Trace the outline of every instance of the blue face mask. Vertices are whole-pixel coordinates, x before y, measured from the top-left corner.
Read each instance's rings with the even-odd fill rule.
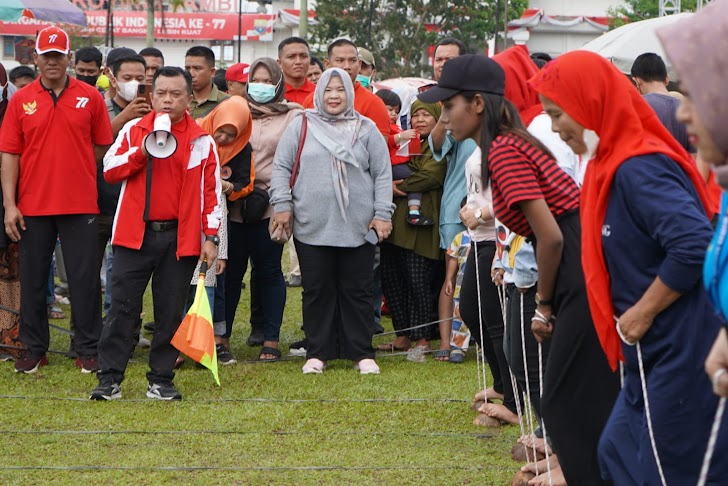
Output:
[[[360,74],[356,76],[356,81],[360,82],[360,83],[363,87],[368,88],[370,85],[371,78]]]
[[[255,103],[263,104],[267,103],[274,99],[276,94],[276,86],[262,83],[249,83],[247,90],[249,95]]]

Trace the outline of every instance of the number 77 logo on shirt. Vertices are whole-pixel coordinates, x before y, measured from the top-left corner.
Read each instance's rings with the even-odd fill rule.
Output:
[[[85,108],[89,100],[89,98],[85,97],[76,97],[77,101],[76,108]]]

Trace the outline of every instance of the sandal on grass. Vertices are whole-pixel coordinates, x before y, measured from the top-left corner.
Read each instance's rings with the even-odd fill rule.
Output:
[[[455,349],[450,352],[449,362],[452,363],[459,364],[464,362],[465,354],[463,350],[459,349]]]
[[[451,352],[449,349],[441,349],[434,351],[433,356],[436,361],[448,361],[450,360]]]
[[[56,305],[50,304],[48,306],[48,318],[53,319],[65,319],[65,315],[62,309]]]
[[[259,361],[278,361],[281,357],[281,351],[277,348],[273,348],[268,346],[264,346],[261,350],[259,356]],[[276,356],[273,358],[263,358],[264,355],[269,355]]]
[[[406,351],[410,348],[400,347],[396,346],[394,342],[390,342],[390,343],[381,344],[376,346],[376,350],[381,351],[395,352],[396,351]]]

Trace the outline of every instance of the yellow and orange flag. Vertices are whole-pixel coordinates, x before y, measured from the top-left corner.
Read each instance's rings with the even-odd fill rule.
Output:
[[[216,383],[220,386],[213,323],[211,310],[204,283],[205,276],[208,266],[207,262],[203,261],[200,268],[198,283],[196,289],[194,301],[172,339],[171,344],[181,352],[210,370],[215,378]]]

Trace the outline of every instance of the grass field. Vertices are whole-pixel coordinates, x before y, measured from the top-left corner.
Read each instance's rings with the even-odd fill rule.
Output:
[[[11,363],[0,363],[0,430],[4,440],[0,452],[0,481],[4,484],[241,484],[460,484],[507,485],[519,466],[510,459],[510,450],[518,435],[517,426],[489,429],[473,426],[472,397],[478,387],[476,361],[472,349],[462,365],[435,362],[411,363],[403,355],[377,358],[383,374],[360,376],[347,361],[332,362],[323,375],[301,375],[302,359],[272,363],[239,364],[220,368],[221,387],[216,386],[209,371],[187,364],[176,374],[175,383],[185,399],[176,403],[162,403],[145,398],[147,351],[137,349],[122,387],[123,399],[112,402],[91,402],[86,399],[96,384],[95,375],[82,375],[64,355],[49,354],[50,364],[34,375],[13,374]],[[301,289],[289,289],[281,340],[282,349],[301,336]],[[244,290],[231,345],[238,360],[255,360],[259,348],[246,347],[249,294]],[[51,349],[67,350],[68,334],[51,330]],[[151,317],[151,300],[148,294],[145,301],[146,321]],[[67,321],[52,321],[67,328]],[[391,331],[391,323],[386,319],[384,327]]]

